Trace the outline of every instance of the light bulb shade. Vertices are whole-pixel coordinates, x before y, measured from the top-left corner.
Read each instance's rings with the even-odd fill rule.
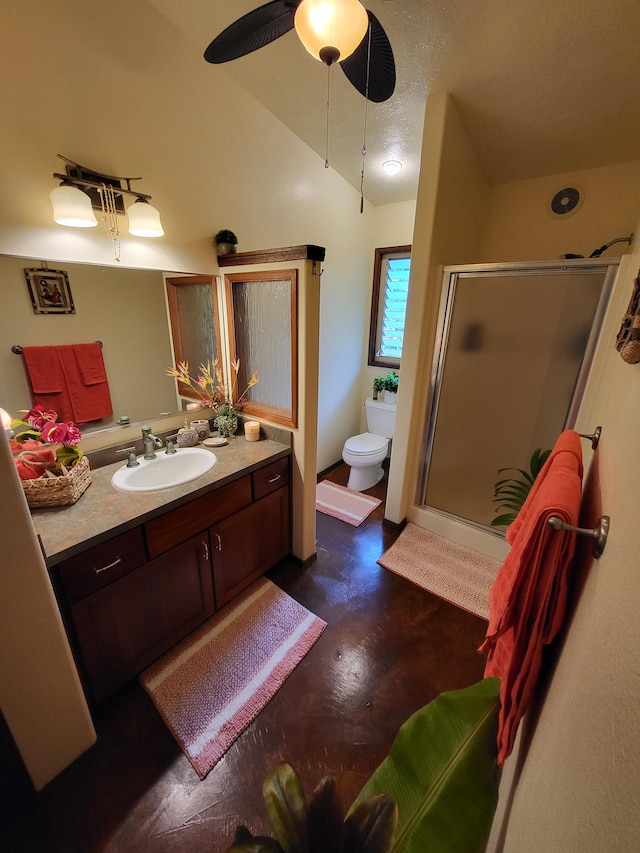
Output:
[[[327,61],[326,57],[321,55],[323,51],[331,50],[332,61],[343,60],[354,52],[365,36],[368,26],[368,16],[366,10],[358,0],[302,0],[295,13],[294,23],[297,34],[305,47],[310,54],[321,61]],[[334,56],[337,49],[338,57]]]
[[[63,184],[51,191],[50,196],[52,201],[54,221],[58,224],[73,227],[95,227],[98,223],[93,210],[90,197],[80,189],[70,184]]]
[[[159,211],[150,204],[145,199],[139,199],[129,207],[127,212],[129,225],[129,232],[132,236],[147,237],[160,237],[164,235],[164,231],[161,223]]]

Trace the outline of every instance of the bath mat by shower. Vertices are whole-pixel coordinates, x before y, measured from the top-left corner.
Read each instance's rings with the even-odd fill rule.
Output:
[[[488,620],[489,616],[489,593],[501,564],[499,560],[453,542],[429,531],[409,523],[389,550],[382,555],[377,562],[384,567],[404,577],[422,588],[467,611]]]
[[[381,502],[380,499],[355,491],[326,480],[317,485],[316,496],[316,510],[336,518],[354,526],[359,526]]]
[[[201,779],[205,777],[221,757],[266,705],[320,636],[327,624],[266,579],[261,578],[177,646],[140,675],[140,682],[151,698],[161,716]]]

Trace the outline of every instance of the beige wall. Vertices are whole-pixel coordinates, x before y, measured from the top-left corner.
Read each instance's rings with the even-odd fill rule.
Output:
[[[615,238],[629,236],[634,230],[638,207],[638,189],[640,185],[640,161],[632,162],[495,186],[491,188],[479,258],[483,262],[505,262],[515,260],[546,260],[562,257],[566,253],[580,254],[586,256]],[[558,217],[549,212],[551,199],[557,191],[567,186],[581,189],[583,202],[573,213]],[[607,250],[603,257],[615,257],[630,251],[628,244],[620,243]]]
[[[638,556],[640,549],[637,506],[640,500],[640,433],[637,426],[640,409],[640,365],[626,365],[613,346],[640,264],[640,248],[623,260],[579,419],[579,429],[591,432],[596,425],[603,425],[602,439],[595,454],[585,494],[582,523],[592,526],[601,513],[611,516],[611,533],[601,560],[588,560],[581,579],[583,587],[573,607],[547,691],[539,697],[540,711],[528,749],[520,756],[523,763],[517,786],[504,785],[500,795],[504,803],[513,792],[513,804],[503,846],[496,826],[490,849],[516,853],[543,850],[547,853],[594,853],[637,850],[640,825],[637,806],[640,793],[640,730],[637,705],[640,683],[637,651],[640,644],[640,585],[638,581]],[[518,758],[514,755],[506,772],[507,781]]]
[[[34,532],[29,511],[8,446],[4,431],[0,431],[0,479],[2,483],[3,505],[0,515],[0,540],[2,544],[2,559],[0,607],[0,708],[12,732],[36,788],[40,789],[72,760],[95,742],[95,733],[38,542]]]
[[[436,319],[440,294],[440,265],[477,261],[482,217],[488,194],[488,186],[453,101],[445,93],[429,97],[426,105],[421,167],[412,249],[412,260],[405,332],[405,340],[398,395],[396,427],[394,436],[386,508],[386,517],[395,522],[403,521],[412,506],[419,474],[419,460],[424,423]]]

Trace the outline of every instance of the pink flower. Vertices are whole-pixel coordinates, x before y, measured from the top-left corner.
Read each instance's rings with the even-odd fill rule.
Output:
[[[46,410],[41,406],[38,405],[29,410],[26,414],[24,419],[35,429],[40,431],[44,428],[46,424],[55,422],[57,418],[57,413],[52,410]]]
[[[76,445],[80,443],[82,437],[79,429],[73,423],[69,422],[65,423],[46,422],[41,429],[41,436],[46,443],[62,443],[68,445]]]

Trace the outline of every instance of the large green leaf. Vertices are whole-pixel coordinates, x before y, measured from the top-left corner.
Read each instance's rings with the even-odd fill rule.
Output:
[[[361,791],[351,811],[361,802],[383,792],[398,804],[398,825],[392,850],[396,853],[481,853],[485,847],[497,801],[498,780],[496,739],[499,704],[499,679],[489,678],[462,690],[442,694],[411,717],[401,728],[388,755]]]
[[[263,785],[263,794],[268,815],[274,835],[285,853],[307,853],[307,824],[305,796],[297,772],[288,764],[280,764],[266,778]]]

